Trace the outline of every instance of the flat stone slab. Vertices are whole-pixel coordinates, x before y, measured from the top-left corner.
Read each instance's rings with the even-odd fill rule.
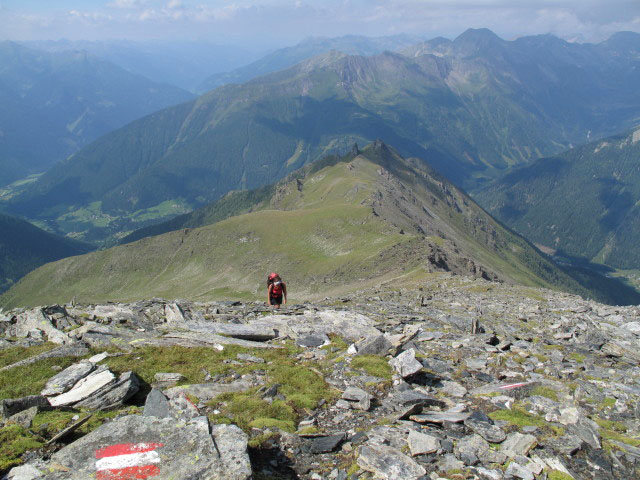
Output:
[[[412,430],[409,434],[407,440],[412,456],[437,452],[436,451],[440,448],[440,441],[437,437]]]
[[[506,439],[507,435],[501,428],[495,425],[492,425],[487,422],[480,421],[473,418],[469,418],[463,423],[474,432],[478,434],[486,440],[493,443],[501,443]]]
[[[51,475],[51,479],[85,480],[91,478],[110,480],[142,478],[151,478],[155,480],[184,479],[220,480],[248,480],[252,474],[247,449],[247,436],[235,425],[214,425],[209,433],[209,423],[206,417],[200,417],[190,422],[184,422],[147,416],[132,415],[117,419],[102,426],[54,454],[51,461],[69,470]]]
[[[271,344],[233,338],[211,333],[197,332],[171,332],[160,338],[154,339],[145,339],[135,344],[135,346],[149,345],[168,346],[176,345],[188,347],[197,346],[214,347],[217,345],[237,345],[249,348],[282,348]]]
[[[404,480],[416,479],[426,474],[426,470],[422,466],[412,459],[393,447],[381,445],[364,445],[361,449],[357,461],[358,465],[365,470],[373,473],[380,478],[391,480],[403,479]]]
[[[508,435],[506,440],[501,445],[500,451],[510,458],[520,455],[526,456],[532,448],[534,448],[537,444],[537,439],[535,436],[528,434],[522,434],[515,432]]]
[[[471,413],[441,412],[428,412],[420,415],[414,415],[410,416],[410,420],[420,423],[429,423],[442,424],[445,422],[457,423],[461,423],[468,419]]]
[[[111,372],[107,370],[93,373],[79,381],[72,389],[60,395],[50,398],[49,401],[52,406],[70,406],[87,398],[102,388],[116,381],[115,375]]]
[[[95,369],[95,365],[90,362],[79,362],[68,367],[47,381],[44,388],[41,392],[42,395],[49,396],[59,395],[69,390],[79,381],[87,376]]]
[[[255,341],[266,341],[276,338],[277,334],[273,326],[265,322],[242,324],[215,322],[192,322],[181,325],[181,327],[190,331],[201,332],[209,334],[215,334],[244,340]]]
[[[169,397],[179,392],[183,392],[196,397],[202,401],[208,401],[223,393],[242,392],[250,389],[252,385],[250,383],[243,381],[235,381],[227,384],[219,383],[195,384],[173,387],[165,391],[165,394]]]

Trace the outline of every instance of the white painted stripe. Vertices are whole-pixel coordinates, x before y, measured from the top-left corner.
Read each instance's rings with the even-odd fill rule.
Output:
[[[104,470],[119,469],[136,466],[143,466],[160,462],[160,457],[156,451],[151,451],[147,452],[128,454],[102,458],[96,461],[96,471]]]

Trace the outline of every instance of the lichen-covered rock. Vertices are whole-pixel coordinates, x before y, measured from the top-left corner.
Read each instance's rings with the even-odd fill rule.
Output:
[[[426,474],[426,470],[422,466],[412,459],[393,447],[382,445],[371,445],[363,445],[360,451],[357,462],[360,467],[384,479],[391,480],[401,479],[406,480],[416,479]]]
[[[126,467],[132,475],[136,472],[143,476],[131,476],[126,478],[147,478],[151,476],[160,480],[197,478],[203,480],[246,480],[252,475],[247,450],[247,435],[233,425],[214,425],[210,434],[207,417],[201,417],[190,422],[182,422],[171,419],[133,415],[119,418],[102,426],[54,454],[51,461],[58,464],[58,472],[50,476],[55,479],[84,480],[100,475],[102,479],[114,477]],[[67,470],[62,472],[60,466]]]

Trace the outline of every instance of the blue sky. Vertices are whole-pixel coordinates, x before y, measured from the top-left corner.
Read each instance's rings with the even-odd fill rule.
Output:
[[[452,38],[470,27],[487,27],[506,39],[532,34],[551,33],[564,38],[582,41],[600,41],[616,31],[628,30],[640,32],[640,0],[292,0],[0,0],[0,39],[20,40],[56,39],[87,40],[116,39],[204,39],[217,42],[267,46],[290,44],[309,36],[331,36],[354,34],[375,36],[405,33],[429,38],[440,35]]]

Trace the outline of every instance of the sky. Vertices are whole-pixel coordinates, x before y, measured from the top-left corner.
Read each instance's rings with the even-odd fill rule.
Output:
[[[37,40],[96,40],[119,39],[142,40],[201,40],[238,45],[268,47],[292,44],[310,36],[337,36],[349,34],[376,36],[407,34],[428,38],[439,36],[454,38],[468,28],[488,27],[504,39],[511,39],[524,35],[551,33],[567,40],[598,42],[618,31],[640,31],[640,0],[288,0],[4,0],[0,0],[0,39],[20,41]]]

